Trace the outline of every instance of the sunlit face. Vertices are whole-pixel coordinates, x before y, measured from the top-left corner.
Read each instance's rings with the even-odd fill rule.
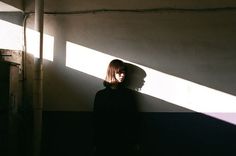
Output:
[[[125,77],[125,72],[123,71],[119,72],[117,72],[115,73],[115,77],[117,81],[117,82],[122,83],[124,81]]]

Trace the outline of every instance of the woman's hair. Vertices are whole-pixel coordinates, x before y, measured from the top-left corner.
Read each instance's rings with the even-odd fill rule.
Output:
[[[106,76],[103,84],[104,84],[105,87],[109,87],[118,85],[120,83],[116,80],[115,75],[115,73],[124,72],[126,71],[125,64],[124,62],[118,59],[113,59],[115,60],[112,60],[108,66]]]

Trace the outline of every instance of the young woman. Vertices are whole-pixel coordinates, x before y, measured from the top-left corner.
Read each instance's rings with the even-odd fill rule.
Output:
[[[137,113],[136,104],[134,96],[134,92],[126,88],[124,84],[126,76],[127,76],[125,64],[123,61],[116,59],[111,61],[108,67],[106,76],[103,85],[104,83],[105,88],[97,92],[95,97],[94,106],[94,138],[96,150],[96,155],[107,155],[111,156],[122,155],[122,156],[129,155],[133,155],[134,146],[137,145],[136,133],[137,129]]]

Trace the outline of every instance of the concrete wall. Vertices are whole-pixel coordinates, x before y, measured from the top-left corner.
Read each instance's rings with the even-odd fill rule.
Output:
[[[23,42],[22,37],[23,39],[23,31],[22,27],[23,21],[23,13],[19,12],[12,12],[14,13],[6,12],[1,12],[0,15],[0,26],[1,28],[0,33],[1,31],[0,48],[2,49],[21,50],[22,50],[23,45],[22,47]]]
[[[54,61],[45,60],[44,73],[44,110],[85,111],[91,111],[93,107],[93,101],[96,91],[102,88],[102,80],[66,66],[66,43],[67,41],[107,54],[124,59],[167,74],[224,92],[236,95],[236,91],[233,85],[236,80],[236,74],[234,68],[236,64],[235,42],[236,38],[236,10],[227,8],[236,6],[235,2],[230,0],[226,1],[182,1],[178,3],[171,1],[139,1],[139,3],[132,1],[128,3],[124,1],[112,2],[103,0],[98,2],[92,1],[62,1],[58,2],[50,1],[45,1],[45,11],[54,13],[52,14],[45,14],[45,33],[54,37]],[[140,95],[140,105],[141,111],[189,111],[186,109],[172,104],[164,99],[147,95]],[[78,13],[78,11],[94,9],[137,9],[164,8],[176,8],[180,10],[167,10],[148,12],[132,12],[112,11],[93,13]],[[33,28],[34,18],[33,14],[27,19],[27,26]],[[26,7],[27,11],[33,10],[31,1],[27,1]],[[54,12],[64,12],[77,11],[77,13],[73,14],[63,14]],[[222,9],[208,10],[211,8],[224,8]],[[206,10],[194,10],[202,8]],[[89,65],[91,60],[87,60]],[[191,9],[189,10],[181,10],[182,9]]]
[[[85,73],[87,68],[91,65],[95,71],[106,71],[105,67],[95,66],[97,62],[102,63],[101,59],[92,60],[93,55],[86,59],[81,55],[74,57],[78,62],[85,61],[85,72],[79,68],[66,67],[67,49],[66,45],[68,41],[74,43],[77,47],[82,46],[92,49],[87,51],[86,49],[72,51],[75,55],[79,53],[92,53],[106,54],[127,60],[140,66],[146,73],[145,83],[141,91],[137,93],[141,114],[140,128],[138,129],[141,148],[145,155],[172,155],[178,153],[182,155],[210,155],[214,154],[223,155],[235,155],[234,143],[235,139],[235,126],[226,122],[203,115],[171,102],[172,98],[176,100],[181,95],[177,92],[182,90],[182,82],[189,84],[198,84],[203,88],[213,91],[209,88],[215,89],[219,95],[225,95],[222,102],[223,108],[227,107],[226,99],[235,99],[236,91],[234,86],[236,79],[235,67],[236,63],[235,43],[236,35],[236,20],[235,2],[231,0],[192,1],[184,0],[176,2],[170,1],[126,1],[122,0],[113,2],[106,0],[97,1],[93,0],[79,1],[71,0],[63,1],[45,0],[45,24],[44,33],[53,37],[53,43],[47,41],[53,48],[53,60],[44,59],[44,100],[42,148],[42,155],[65,155],[69,153],[73,155],[88,155],[92,150],[92,113],[94,96],[97,91],[103,88],[101,79]],[[31,110],[33,86],[32,80],[34,68],[32,55],[27,55],[25,77],[24,108],[25,112],[19,121],[20,128],[19,145],[22,155],[32,155],[32,141],[33,131],[32,112],[26,110]],[[23,14],[5,13],[0,15],[1,20],[6,21],[18,26],[22,26]],[[27,27],[34,30],[34,15],[32,12],[27,19]],[[25,0],[26,12],[34,11],[34,2],[30,0]],[[202,106],[215,103],[203,101],[211,95],[207,94],[198,104]],[[96,12],[96,9],[120,9],[122,10],[111,11]],[[156,7],[157,10],[139,12],[135,9],[151,9]],[[33,38],[27,37],[29,46],[34,45]],[[142,93],[150,87],[155,90]],[[153,78],[152,74],[157,75],[152,82],[149,78]],[[161,94],[170,96],[169,101]],[[165,80],[173,77],[173,82]],[[135,78],[141,77],[139,71]],[[22,29],[18,29],[17,34],[21,33]],[[3,137],[3,144],[8,139]],[[84,14],[84,10],[92,10]],[[158,8],[164,8],[161,12]],[[6,32],[5,38],[9,38]],[[7,130],[3,129],[3,135]],[[195,113],[184,113],[193,111]],[[131,9],[128,11],[121,9]],[[134,83],[138,83],[136,78]]]
[[[81,155],[92,150],[87,150],[91,143],[90,133],[92,128],[90,124],[92,120],[90,114],[76,113],[78,112],[69,113],[64,111],[91,111],[93,106],[93,99],[96,91],[102,88],[102,80],[96,78],[80,71],[66,67],[66,42],[69,41],[95,50],[107,54],[125,59],[151,68],[157,71],[161,71],[193,82],[235,95],[236,91],[232,83],[236,81],[235,68],[235,25],[235,10],[194,12],[180,11],[168,11],[147,13],[108,12],[89,14],[57,15],[45,15],[45,32],[55,37],[54,48],[54,62],[45,61],[44,110],[53,110],[53,112],[45,112],[44,125],[44,131],[49,133],[44,133],[44,152],[51,155],[58,153],[77,153]],[[232,148],[235,132],[235,125],[229,128],[227,124],[206,116],[192,113],[142,113],[142,118],[140,134],[142,149],[146,155],[173,155],[177,153],[182,153],[178,155],[207,155],[206,153],[218,155],[236,154]],[[144,112],[189,112],[189,110],[177,106],[158,98],[142,94],[138,96],[140,104],[140,110]],[[86,65],[93,64],[92,58],[86,60]],[[157,86],[157,90],[164,92],[164,88]],[[172,88],[165,84],[170,94]],[[55,142],[58,149],[54,150]],[[209,103],[205,102],[200,104],[206,105]],[[96,65],[94,70],[99,70]],[[80,56],[76,60],[81,61]],[[221,104],[226,105],[226,101]]]

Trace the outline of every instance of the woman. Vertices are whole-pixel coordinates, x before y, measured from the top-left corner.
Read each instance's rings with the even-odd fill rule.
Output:
[[[136,138],[136,128],[137,123],[136,112],[137,112],[135,99],[133,95],[133,91],[126,88],[124,84],[126,76],[127,76],[125,64],[123,61],[116,59],[111,61],[108,67],[106,77],[103,84],[104,84],[105,88],[97,92],[94,103],[94,135],[96,151],[97,155],[132,155],[134,147],[137,143]]]

